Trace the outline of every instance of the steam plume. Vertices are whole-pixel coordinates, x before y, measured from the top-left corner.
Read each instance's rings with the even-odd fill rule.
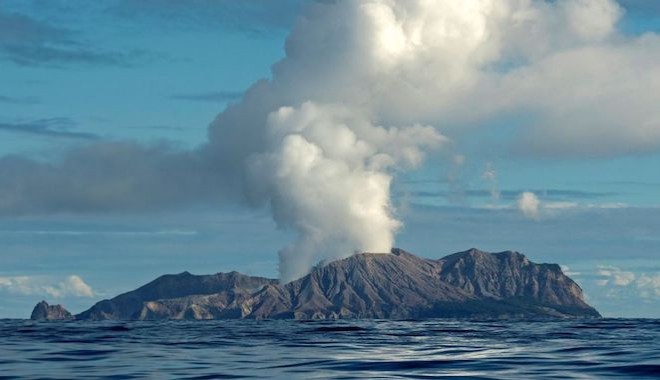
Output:
[[[269,144],[266,152],[253,155],[248,161],[248,181],[251,185],[252,198],[269,200],[275,219],[280,226],[294,228],[298,234],[298,241],[280,251],[280,276],[283,281],[294,279],[306,273],[312,265],[320,260],[344,257],[355,251],[389,252],[394,241],[394,234],[400,224],[392,215],[390,196],[391,171],[397,168],[417,166],[420,162],[423,148],[433,147],[442,142],[442,138],[433,128],[417,125],[400,128],[386,128],[373,125],[360,110],[339,106],[305,103],[298,108],[283,107],[269,116],[267,133]]]

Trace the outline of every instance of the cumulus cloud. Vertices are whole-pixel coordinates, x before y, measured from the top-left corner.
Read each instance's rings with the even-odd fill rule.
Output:
[[[610,283],[619,286],[626,286],[630,284],[634,281],[636,277],[634,273],[628,271],[624,271],[619,268],[611,266],[600,266],[597,272],[598,275],[604,277],[599,281],[598,285],[604,286],[610,284]]]
[[[70,275],[64,280],[53,286],[47,286],[43,289],[50,295],[56,298],[60,298],[68,296],[81,297],[93,297],[94,293],[91,287],[83,281],[82,277],[75,275]]]
[[[523,192],[518,199],[517,204],[518,209],[526,216],[530,218],[537,219],[540,215],[540,206],[541,202],[535,194],[531,192]]]
[[[397,2],[389,1],[314,3],[297,25],[287,43],[287,57],[275,66],[275,77],[271,90],[296,90],[283,96],[278,101],[338,98],[353,104],[367,104],[375,116],[386,123],[405,124],[413,120],[438,126],[459,141],[475,137],[464,129],[469,124],[495,129],[506,123],[492,123],[513,114],[529,116],[519,127],[519,138],[510,143],[527,154],[556,154],[576,156],[611,155],[656,149],[660,146],[660,135],[656,109],[660,71],[655,63],[660,53],[660,41],[654,33],[634,38],[617,32],[617,23],[622,12],[616,3],[608,0],[562,1],[494,1],[482,0],[439,5],[429,2]],[[286,83],[288,88],[282,89],[279,83]]]
[[[91,287],[78,275],[71,275],[58,282],[53,283],[50,278],[46,277],[32,276],[18,276],[6,277],[0,276],[0,291],[23,295],[48,295],[55,298],[74,297],[92,297],[96,294]]]
[[[181,152],[126,143],[100,143],[68,153],[59,164],[45,164],[14,158],[0,160],[0,213],[140,210],[222,199],[239,200],[256,207],[269,206],[279,227],[295,229],[299,238],[279,253],[282,279],[291,279],[304,273],[315,261],[346,256],[356,250],[388,251],[401,224],[390,202],[390,185],[398,173],[420,165],[426,153],[451,140],[454,147],[470,143],[479,147],[506,146],[524,154],[580,157],[599,155],[619,155],[660,149],[660,36],[650,33],[632,38],[617,31],[622,9],[612,0],[541,1],[527,0],[476,0],[452,2],[375,0],[313,2],[306,7],[286,41],[286,56],[272,67],[272,79],[258,81],[214,120],[209,130],[209,141],[194,152]],[[525,192],[517,205],[527,217],[538,218],[543,207],[535,193]],[[502,142],[482,138],[485,128]]]
[[[639,296],[646,299],[651,298],[660,297],[660,273],[636,273],[613,266],[598,266],[597,274],[600,278],[596,280],[596,284],[603,287],[608,286],[616,288],[636,288],[639,292]],[[618,294],[616,289],[611,289],[610,294],[614,295]]]
[[[660,297],[660,272],[655,274],[643,274],[639,276],[636,282],[636,286],[641,290],[641,296],[645,298]]]

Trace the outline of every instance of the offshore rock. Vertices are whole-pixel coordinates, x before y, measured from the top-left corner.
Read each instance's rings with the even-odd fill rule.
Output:
[[[60,305],[50,305],[45,301],[40,301],[34,308],[31,315],[30,319],[33,320],[49,321],[64,320],[69,320],[73,319],[72,314]]]

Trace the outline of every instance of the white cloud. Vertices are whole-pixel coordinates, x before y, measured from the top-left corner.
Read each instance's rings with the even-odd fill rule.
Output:
[[[640,277],[638,281],[638,286],[643,288],[645,287],[660,288],[660,274],[653,275],[655,276],[643,274],[645,275],[640,276]]]
[[[543,204],[543,208],[549,210],[563,210],[574,209],[580,207],[579,203],[573,202],[568,202],[562,201],[564,202],[544,202]]]
[[[489,186],[489,192],[491,196],[491,200],[494,202],[498,201],[500,197],[500,194],[497,183],[497,173],[492,163],[486,163],[486,167],[481,177]]]
[[[597,285],[602,286],[627,287],[634,286],[640,290],[640,296],[644,298],[656,297],[660,297],[660,273],[653,274],[645,273],[636,274],[630,271],[626,271],[614,266],[598,266],[597,274],[602,277],[596,281]]]
[[[607,286],[609,282],[609,279],[600,279],[602,280],[597,280],[596,283],[598,286]]]
[[[627,203],[611,203],[589,204],[583,205],[580,207],[591,209],[621,209],[625,208],[630,207]]]
[[[68,296],[81,297],[93,297],[94,293],[91,287],[83,281],[82,277],[75,275],[71,275],[54,286],[48,286],[44,288],[48,294],[56,298],[60,298]]]
[[[541,201],[535,193],[531,192],[522,192],[514,206],[527,217],[534,219],[538,219],[542,217],[556,217],[562,213],[571,211],[582,212],[595,209],[618,209],[628,207],[628,205],[621,203],[611,203],[593,204],[595,203],[584,204],[576,202],[560,201]],[[506,206],[502,208],[509,208],[512,206]]]
[[[635,279],[635,274],[631,272],[622,272],[614,275],[614,284],[617,285],[622,286],[626,286],[633,282]]]
[[[537,219],[539,216],[540,205],[540,201],[536,195],[532,192],[523,192],[520,196],[517,203],[518,209],[526,216],[530,218]]]
[[[560,2],[560,6],[564,8],[568,16],[570,27],[580,36],[586,40],[592,40],[599,41],[613,33],[615,24],[622,15],[623,11],[615,2],[611,1],[585,0],[574,0]]]
[[[22,276],[0,277],[0,291],[22,295],[39,295],[43,296],[48,295],[55,298],[74,297],[92,297],[96,294],[91,287],[78,275],[71,275],[60,281],[53,282],[50,277],[38,276]]]
[[[4,290],[8,291],[12,293],[25,294],[34,294],[37,290],[33,282],[33,278],[26,276],[17,276],[13,277],[0,277],[0,290]]]
[[[581,272],[575,272],[571,270],[569,266],[563,265],[561,265],[562,272],[566,275],[570,277],[578,276],[582,274]]]
[[[660,69],[656,64],[660,51],[660,39],[654,34],[637,37],[624,36],[617,29],[622,10],[614,0],[557,1],[479,0],[455,2],[385,1],[341,1],[311,5],[290,36],[287,46],[287,57],[276,65],[273,83],[256,85],[243,108],[268,107],[264,115],[273,110],[272,104],[294,105],[307,101],[359,104],[383,124],[404,125],[413,122],[432,123],[458,140],[480,137],[466,132],[464,127],[476,121],[488,128],[498,128],[498,123],[487,122],[515,113],[533,116],[523,126],[519,147],[529,153],[582,155],[615,154],[658,147],[660,143],[659,114],[655,106],[660,99]],[[238,108],[222,116],[219,122],[237,114]],[[253,120],[254,113],[240,119]],[[460,134],[453,133],[455,128],[461,128]]]
[[[600,283],[603,286],[610,284],[621,286],[627,286],[633,282],[636,277],[634,273],[628,271],[624,271],[619,268],[611,266],[599,266],[598,269],[597,274],[604,277]]]
[[[660,297],[660,273],[657,273],[653,275],[647,274],[642,274],[638,279],[636,283],[637,287],[642,290],[642,296],[645,298],[650,298],[653,296]]]

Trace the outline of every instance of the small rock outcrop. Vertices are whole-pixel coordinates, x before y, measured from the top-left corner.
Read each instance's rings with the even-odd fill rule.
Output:
[[[555,264],[535,264],[518,252],[490,253],[472,249],[434,260],[419,257],[400,249],[394,249],[389,253],[362,253],[316,267],[306,276],[283,285],[273,279],[249,276],[234,272],[199,276],[185,272],[175,275],[165,275],[133,291],[99,302],[74,318],[85,320],[121,319],[126,320],[200,319],[324,319],[357,318],[415,319],[424,318],[477,318],[600,317],[599,313],[585,302],[581,288]],[[48,304],[35,307],[33,317],[47,315]]]
[[[31,315],[31,320],[52,321],[66,320],[70,320],[74,318],[70,312],[66,310],[63,306],[59,305],[50,305],[45,301],[40,301],[34,308]]]

